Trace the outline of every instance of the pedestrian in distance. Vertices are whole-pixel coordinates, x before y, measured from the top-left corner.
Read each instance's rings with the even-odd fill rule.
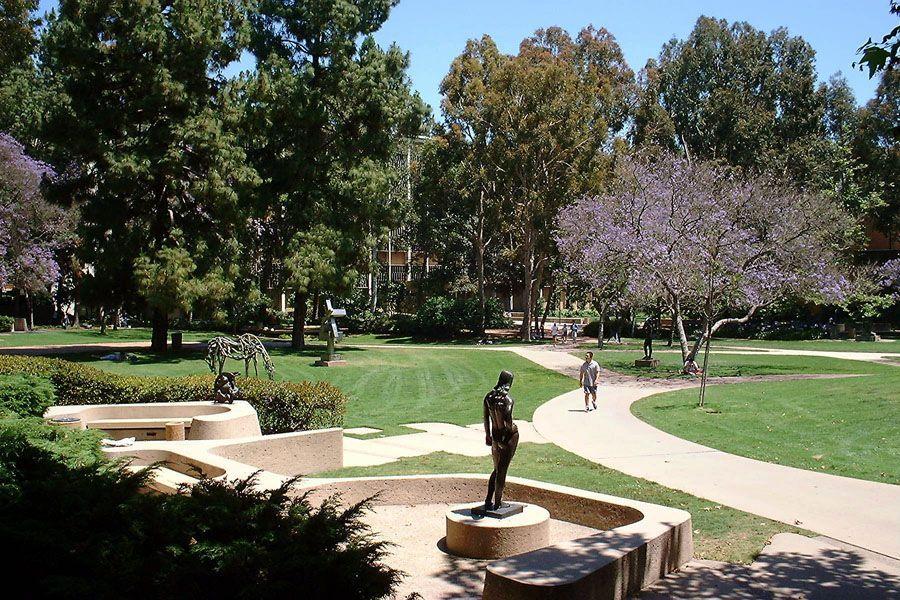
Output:
[[[579,385],[583,387],[584,394],[585,412],[589,412],[597,409],[597,384],[599,376],[599,364],[595,361],[593,352],[588,351],[585,356],[585,359],[580,369]]]

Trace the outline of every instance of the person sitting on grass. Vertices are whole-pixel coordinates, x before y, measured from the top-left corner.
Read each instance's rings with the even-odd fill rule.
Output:
[[[588,351],[585,356],[585,360],[580,368],[579,385],[583,386],[584,394],[585,412],[590,412],[592,409],[597,410],[597,383],[599,375],[599,365],[593,358],[593,352]]]

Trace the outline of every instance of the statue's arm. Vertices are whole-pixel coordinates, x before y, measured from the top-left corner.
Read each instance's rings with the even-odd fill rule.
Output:
[[[485,441],[488,446],[492,445],[492,439],[490,425],[490,411],[487,396],[486,396],[483,403],[483,422],[485,433]]]

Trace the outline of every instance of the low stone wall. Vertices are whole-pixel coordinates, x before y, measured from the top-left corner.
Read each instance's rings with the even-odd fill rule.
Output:
[[[552,518],[600,529],[600,533],[492,562],[488,565],[483,595],[486,600],[541,599],[621,599],[637,592],[689,561],[694,553],[690,514],[681,510],[530,480],[510,477],[507,481],[505,499],[536,504],[549,510]],[[307,481],[299,492],[309,492],[313,503],[336,493],[348,504],[372,497],[374,505],[390,505],[442,503],[454,504],[481,500],[486,490],[486,475],[424,475],[413,476]]]
[[[151,439],[163,439],[166,422],[180,421],[184,422],[189,440],[227,439],[261,435],[257,412],[248,402],[239,401],[229,405],[202,402],[150,403],[52,406],[45,414],[45,418],[68,416],[79,417],[86,428],[105,430],[114,438],[135,437],[142,440]]]

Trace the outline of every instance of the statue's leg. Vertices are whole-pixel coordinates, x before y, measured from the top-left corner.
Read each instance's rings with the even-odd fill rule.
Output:
[[[497,473],[496,469],[490,474],[488,489],[486,498],[485,503],[485,509],[491,509],[493,505],[492,499],[494,495]]]
[[[493,440],[491,449],[494,468],[489,479],[488,491],[485,502],[485,509],[491,509],[493,505],[492,499],[495,491],[497,479],[498,467],[500,460],[500,445],[498,441]]]
[[[258,375],[258,363],[256,355],[254,353],[252,361],[253,360],[255,375],[255,376],[258,380],[259,373]]]
[[[652,339],[651,339],[649,340],[648,341],[648,352],[647,354],[648,358],[652,358],[653,350],[652,343]]]
[[[506,478],[509,466],[517,448],[520,433],[516,432],[510,438],[507,443],[503,444],[499,462],[496,470],[497,476],[496,489],[494,507],[496,509],[502,505],[502,497],[505,486]]]
[[[248,377],[249,369],[249,364],[250,360],[249,358],[245,358],[245,378]]]

